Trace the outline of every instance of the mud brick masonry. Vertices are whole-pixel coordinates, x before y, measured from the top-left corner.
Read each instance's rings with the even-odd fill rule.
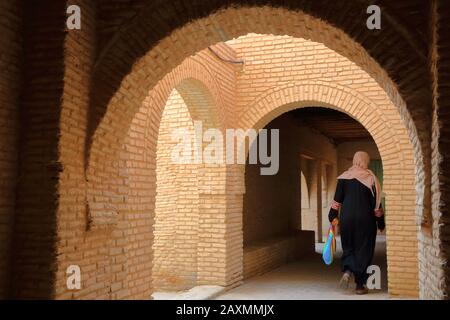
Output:
[[[156,289],[176,290],[206,284],[235,288],[246,278],[265,271],[308,252],[324,231],[319,221],[324,220],[346,146],[337,146],[315,130],[297,125],[284,113],[311,106],[341,111],[363,125],[374,141],[365,145],[383,164],[387,214],[387,250],[389,294],[431,299],[447,299],[450,289],[449,143],[450,93],[450,2],[442,0],[377,1],[383,12],[382,30],[366,29],[366,10],[372,1],[231,0],[227,1],[137,0],[129,3],[120,0],[24,1],[0,1],[0,219],[0,298],[93,299],[149,299]],[[201,120],[206,129],[282,127],[280,171],[276,176],[260,177],[258,168],[245,165],[177,165],[170,163],[171,130],[183,127],[193,130],[192,120]],[[82,29],[66,30],[66,8],[74,3],[82,9]],[[68,290],[66,270],[69,265],[79,265],[82,273],[81,290]],[[276,216],[274,205],[276,198],[284,204]],[[309,139],[290,139],[293,135]],[[306,206],[299,199],[309,199]]]

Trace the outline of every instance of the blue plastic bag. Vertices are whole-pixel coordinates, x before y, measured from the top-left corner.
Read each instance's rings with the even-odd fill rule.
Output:
[[[333,226],[330,226],[328,233],[327,241],[326,242],[323,248],[322,257],[326,265],[331,265],[332,261],[333,263],[333,258],[336,251],[336,246],[335,231]]]

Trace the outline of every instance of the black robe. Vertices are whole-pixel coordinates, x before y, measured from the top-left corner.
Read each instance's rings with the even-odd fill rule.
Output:
[[[373,188],[373,195],[371,190],[356,179],[338,179],[334,200],[341,204],[339,222],[343,254],[341,260],[343,272],[350,271],[354,274],[356,284],[360,286],[364,285],[368,279],[367,269],[371,264],[374,252],[377,230],[377,225],[380,230],[384,230],[384,216],[378,219],[374,213],[376,202],[375,188]],[[339,215],[339,211],[335,209],[331,208],[329,212],[329,218],[330,222]]]

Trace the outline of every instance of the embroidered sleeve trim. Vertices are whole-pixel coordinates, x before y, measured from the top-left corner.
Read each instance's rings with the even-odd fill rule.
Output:
[[[333,202],[331,204],[331,208],[335,210],[339,210],[342,204],[338,202],[333,200]]]

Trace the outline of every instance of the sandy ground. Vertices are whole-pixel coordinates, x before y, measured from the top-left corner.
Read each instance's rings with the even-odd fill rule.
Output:
[[[387,273],[385,236],[379,234],[373,263],[379,266],[381,270],[381,290],[370,290],[368,295],[354,295],[354,283],[346,290],[339,288],[339,281],[342,274],[340,270],[340,257],[342,253],[339,237],[337,239],[337,250],[336,257],[331,266],[327,266],[323,263],[321,255],[323,244],[316,244],[316,253],[303,258],[299,261],[284,265],[263,275],[247,279],[241,286],[225,292],[222,287],[212,286],[199,286],[183,292],[157,292],[153,294],[154,299],[199,300],[207,299],[230,300],[246,300],[250,299],[261,300],[371,300],[398,299],[405,299],[401,297],[392,297],[387,294]]]
[[[386,245],[384,236],[379,236],[377,241],[375,257],[373,263],[377,265],[381,268],[381,290],[372,290],[366,295],[359,296],[354,294],[354,283],[346,290],[340,289],[338,284],[341,276],[339,258],[342,253],[340,244],[338,238],[338,246],[337,258],[333,262],[331,266],[326,266],[323,262],[321,256],[321,251],[324,244],[316,244],[316,254],[306,257],[299,261],[288,264],[265,274],[246,280],[243,285],[218,296],[216,299],[224,300],[233,299],[241,300],[242,299],[270,299],[275,300],[279,299],[296,300],[319,300],[328,299],[335,300],[362,299],[366,300],[379,299],[394,299],[387,294],[386,257]]]

